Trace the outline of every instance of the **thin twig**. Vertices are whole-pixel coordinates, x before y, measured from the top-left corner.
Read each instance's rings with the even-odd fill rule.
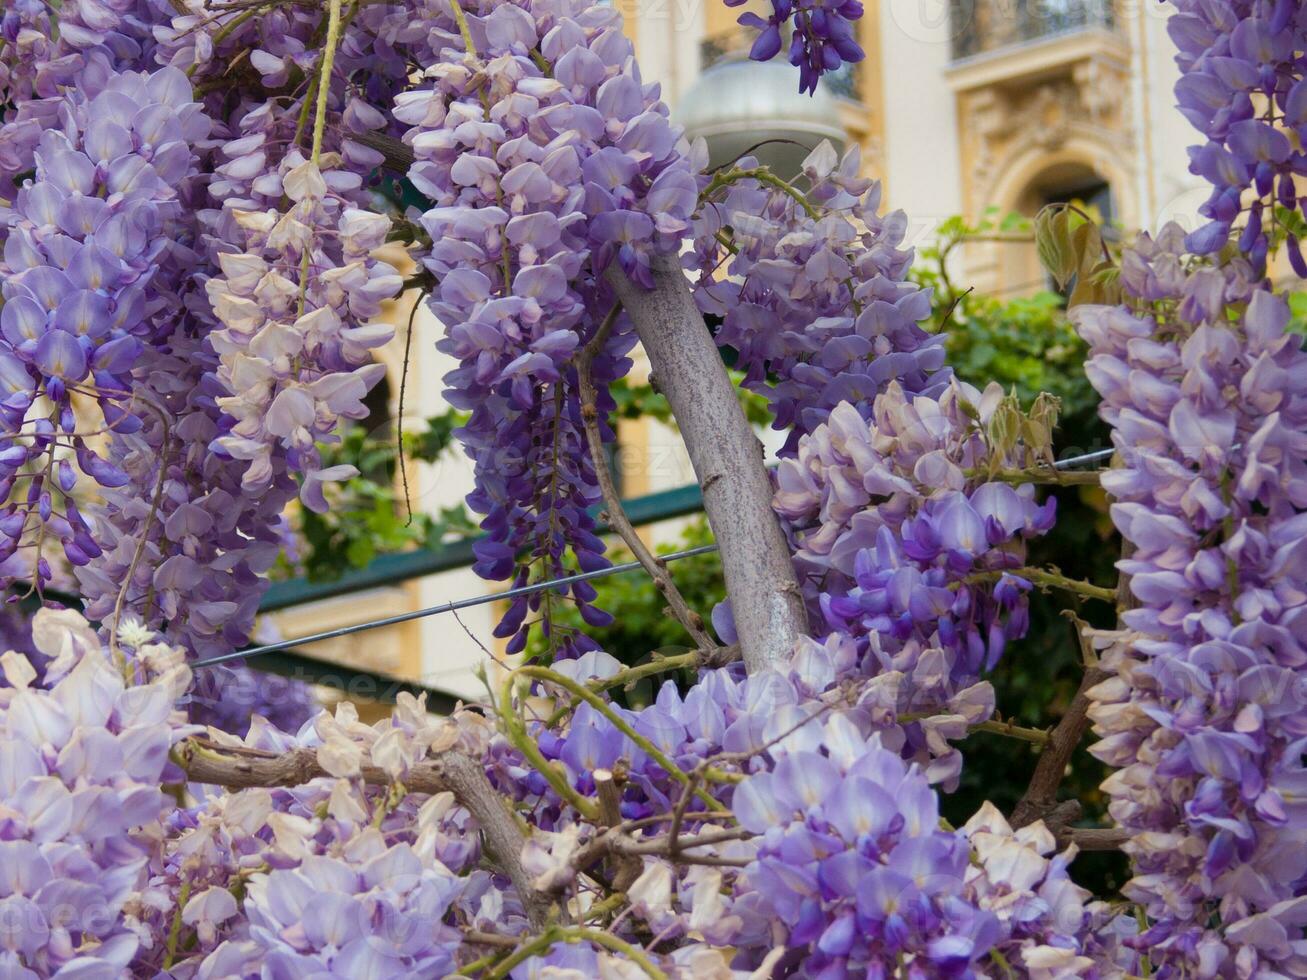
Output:
[[[974,286],[969,286],[961,293],[955,296],[950,303],[940,323],[939,332],[943,332],[947,328],[948,324],[956,309],[963,299],[969,294],[974,291]]]
[[[1061,470],[1046,466],[1035,466],[1026,468],[1004,469],[991,473],[983,466],[966,471],[966,476],[983,479],[992,482],[1001,482],[1013,485],[1034,484],[1045,484],[1063,486],[1088,485],[1100,485],[1102,472],[1095,470]]]
[[[421,305],[421,296],[415,300],[409,317],[406,331],[397,409],[396,436],[397,457],[401,475],[407,516],[405,527],[411,526],[414,519],[405,455],[403,426],[404,418],[404,406],[411,352],[413,329],[418,310]]]
[[[727,867],[744,867],[750,863],[748,859],[720,857],[715,855],[693,855],[685,853],[689,850],[748,839],[754,836],[752,832],[739,828],[708,830],[693,836],[678,839],[674,844],[670,835],[642,840],[633,839],[619,828],[613,828],[600,834],[577,851],[570,863],[571,870],[581,873],[611,854],[630,856],[660,856],[679,863]]]
[[[593,362],[605,345],[621,312],[621,305],[616,303],[593,336],[581,351],[577,359],[576,368],[581,397],[581,415],[596,477],[608,516],[606,520],[651,577],[673,615],[687,631],[699,649],[705,651],[714,650],[715,644],[708,634],[702,617],[691,608],[675,584],[665,565],[657,560],[642,540],[626,513],[609,468],[600,427],[597,390],[592,374]]]
[[[320,160],[326,122],[327,108],[336,53],[340,38],[342,0],[329,0],[327,36],[322,53],[319,73],[312,145],[312,159],[315,164]]]
[[[160,509],[170,456],[170,426],[165,413],[157,409],[162,428],[162,447],[159,460],[159,472],[146,521],[141,531],[134,554],[116,599],[113,614],[113,626],[109,639],[111,655],[117,662],[122,662],[118,644],[118,632],[127,594],[143,556],[152,528]]]
[[[1117,589],[1098,586],[1082,580],[1072,579],[1053,570],[1042,568],[1024,566],[1009,569],[986,571],[974,573],[960,581],[950,584],[949,588],[956,590],[966,584],[976,584],[996,581],[1006,576],[1013,576],[1025,579],[1042,591],[1056,589],[1086,598],[1107,602],[1115,602]]]
[[[476,59],[478,55],[470,30],[469,24],[458,0],[450,0],[453,15],[466,48],[466,55],[472,59]]]

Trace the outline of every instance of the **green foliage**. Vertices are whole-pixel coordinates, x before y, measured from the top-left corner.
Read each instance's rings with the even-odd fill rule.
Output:
[[[674,427],[675,421],[665,397],[650,383],[632,383],[629,378],[620,378],[609,387],[616,403],[615,418],[633,420],[646,418]],[[738,399],[748,421],[757,426],[770,425],[771,417],[766,398],[762,395],[744,389],[739,385],[743,377],[743,372],[727,370],[734,384]]]
[[[436,548],[449,539],[468,536],[479,530],[461,503],[430,514],[414,510],[410,518],[401,487],[397,492],[394,481],[398,470],[398,452],[393,438],[372,436],[362,425],[346,429],[340,443],[320,446],[324,467],[345,463],[354,465],[360,475],[326,489],[330,510],[322,515],[301,508],[293,519],[302,550],[295,560],[283,555],[276,570],[282,578],[302,574],[314,581],[332,580],[351,570],[364,567],[379,555],[415,547]],[[428,419],[425,431],[404,434],[406,459],[434,462],[451,447],[454,430],[464,421],[461,413],[449,412]]]
[[[1062,418],[1077,421],[1093,413],[1098,400],[1082,369],[1088,350],[1067,319],[1063,297],[1046,289],[1010,299],[979,295],[954,284],[948,270],[950,258],[961,244],[974,239],[1012,243],[1012,247],[1028,246],[1033,234],[1029,221],[1017,214],[998,219],[989,217],[973,225],[955,216],[941,224],[937,243],[922,248],[912,278],[935,291],[934,330],[945,332],[949,362],[959,377],[979,387],[996,380],[1007,390],[1015,389],[1023,405],[1031,405],[1042,391],[1060,400]]]
[[[1307,292],[1295,292],[1287,294],[1291,313],[1290,330],[1307,337]]]
[[[608,628],[596,629],[584,625],[572,604],[559,609],[554,621],[565,630],[583,630],[606,651],[626,664],[639,664],[655,651],[667,653],[689,650],[689,638],[680,624],[665,611],[665,606],[648,576],[637,571],[596,581],[597,605],[614,616],[614,622]],[[725,587],[719,558],[714,552],[678,560],[668,567],[679,589],[689,602],[706,620],[713,607],[725,598]],[[656,549],[660,555],[701,546],[714,542],[705,518],[699,516],[689,522],[679,541]],[[536,631],[528,646],[528,656],[547,658],[547,644]],[[610,557],[615,564],[630,561],[633,557],[623,548],[615,548]]]
[[[433,463],[452,447],[456,429],[465,424],[468,418],[468,413],[449,410],[441,414],[426,419],[427,428],[420,433],[404,433],[406,457],[411,460]]]
[[[1121,299],[1116,273],[1117,266],[1105,243],[1098,218],[1076,203],[1051,204],[1040,211],[1033,223],[1036,246],[1042,263],[1061,291],[1070,290],[1069,301],[1072,306],[1082,303],[1116,304]]]

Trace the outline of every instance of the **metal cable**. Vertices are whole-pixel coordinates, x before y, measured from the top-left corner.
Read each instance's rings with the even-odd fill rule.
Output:
[[[1087,453],[1053,463],[1053,468],[1059,470],[1071,469],[1088,462],[1097,462],[1109,458],[1117,451],[1113,448],[1112,448]]]
[[[367,622],[270,644],[249,648],[194,662],[190,665],[194,670],[315,642],[333,639],[365,631],[404,623],[434,615],[465,609],[501,600],[507,600],[577,583],[599,579],[635,570],[642,567],[637,560],[600,569],[514,588],[501,592],[472,597]],[[714,543],[657,557],[663,562],[670,562],[716,551],[718,546]]]
[[[637,560],[605,568],[514,588],[501,592],[466,598],[397,615],[265,645],[243,649],[191,663],[192,669],[199,669],[296,647],[301,645],[338,638],[374,629],[396,625],[432,616],[474,607],[501,600],[508,600],[582,582],[595,580],[643,568]],[[1057,461],[1052,468],[1059,470],[1070,469],[1082,464],[1099,461],[1111,456],[1116,450],[1104,449]],[[660,561],[671,562],[716,551],[718,546],[712,544],[658,556]]]

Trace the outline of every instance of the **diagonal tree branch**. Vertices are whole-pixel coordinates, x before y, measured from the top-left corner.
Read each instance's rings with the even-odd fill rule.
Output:
[[[1087,650],[1085,670],[1076,694],[1062,719],[1050,732],[1046,745],[1038,759],[1028,787],[1013,811],[1012,822],[1016,828],[1043,819],[1054,834],[1061,837],[1070,824],[1079,819],[1082,811],[1078,801],[1057,802],[1057,792],[1073,755],[1089,728],[1090,690],[1111,675],[1090,661]],[[1128,577],[1122,573],[1112,594],[1119,615],[1133,606],[1133,600]],[[1128,559],[1134,551],[1131,542],[1122,540],[1122,559]],[[1082,626],[1073,618],[1073,627],[1079,632]],[[1115,830],[1103,833],[1117,834]]]
[[[1057,836],[1061,829],[1080,818],[1080,804],[1072,800],[1060,805],[1057,800],[1057,793],[1068,765],[1089,726],[1088,709],[1090,704],[1087,691],[1108,677],[1107,673],[1096,667],[1087,667],[1084,672],[1077,693],[1059,723],[1049,732],[1047,741],[1037,761],[1027,789],[1013,811],[1012,824],[1018,828],[1043,819]]]
[[[720,551],[736,629],[747,668],[753,673],[784,660],[808,629],[806,614],[785,537],[771,506],[773,490],[763,462],[762,447],[744,415],[718,351],[691,294],[677,256],[661,256],[652,260],[653,289],[645,289],[633,282],[614,264],[606,274],[632,321],[681,432],[703,494],[705,510]]]
[[[507,805],[490,784],[479,762],[459,752],[446,752],[413,766],[402,781],[407,790],[427,794],[450,791],[458,802],[474,816],[483,834],[487,853],[512,881],[534,926],[541,927],[546,922],[548,901],[537,892],[520,860],[525,837]],[[174,748],[173,757],[192,781],[222,786],[231,789],[258,787],[293,787],[330,774],[319,764],[315,750],[305,748],[278,755],[257,750],[219,746],[192,738]],[[364,765],[359,776],[367,785],[389,787],[396,781],[379,767]]]

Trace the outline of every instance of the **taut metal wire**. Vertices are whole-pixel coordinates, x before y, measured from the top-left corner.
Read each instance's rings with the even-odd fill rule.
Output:
[[[244,649],[197,661],[191,664],[192,669],[200,669],[372,630],[400,624],[440,614],[454,612],[501,600],[508,600],[582,582],[600,579],[641,569],[640,562],[631,561],[606,568],[513,588],[505,591],[466,598],[405,613],[296,638]],[[1060,470],[1071,469],[1084,464],[1103,460],[1111,456],[1116,450],[1104,449],[1057,461],[1052,468]],[[668,563],[717,551],[717,545],[711,544],[658,556],[659,560]]]
[[[595,580],[641,568],[639,562],[633,561],[589,572],[580,573],[551,580],[518,587],[501,592],[472,597],[388,617],[265,645],[244,649],[194,662],[190,666],[197,669],[336,638],[374,629],[396,625],[431,616],[465,609],[501,600],[508,600],[582,582]],[[711,544],[659,556],[660,561],[669,562],[717,551],[717,545]]]

